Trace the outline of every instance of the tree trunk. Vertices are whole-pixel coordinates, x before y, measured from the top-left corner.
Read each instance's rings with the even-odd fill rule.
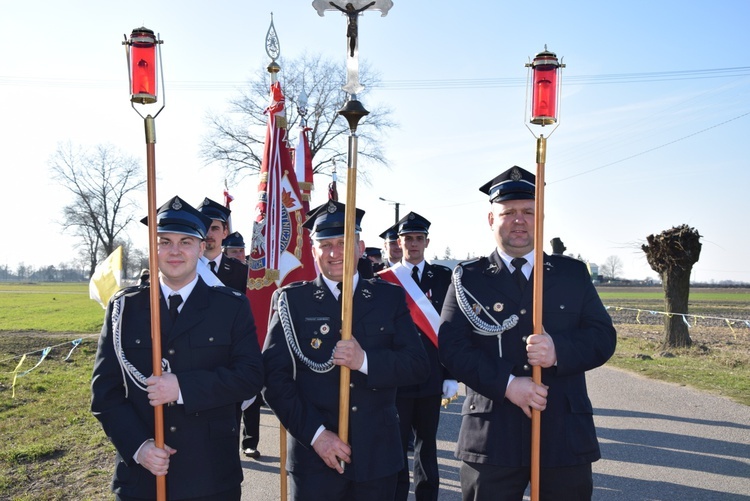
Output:
[[[679,268],[673,268],[662,273],[661,275],[665,297],[665,312],[673,313],[670,315],[665,315],[664,324],[665,329],[664,348],[673,347],[688,347],[692,344],[687,325],[684,320],[684,316],[679,313],[688,314],[688,309],[690,270],[686,270]]]
[[[688,332],[688,327],[683,316],[688,313],[689,283],[692,267],[698,261],[701,249],[700,236],[698,231],[685,225],[681,225],[665,231],[657,235],[648,235],[647,240],[647,245],[642,245],[642,249],[646,254],[647,260],[652,269],[659,273],[662,280],[665,297],[665,326],[663,347],[689,347],[692,342]]]

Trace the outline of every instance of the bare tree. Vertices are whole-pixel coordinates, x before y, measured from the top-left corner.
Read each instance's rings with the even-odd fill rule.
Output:
[[[119,152],[111,145],[100,145],[88,151],[68,143],[59,146],[49,162],[53,176],[73,197],[73,201],[62,209],[62,226],[66,229],[71,229],[80,240],[79,246],[87,257],[92,275],[99,257],[107,257],[117,246],[116,241],[130,222],[134,220],[134,206],[131,195],[145,184],[146,180],[136,159]]]
[[[304,54],[301,58],[282,61],[279,77],[284,94],[288,129],[292,138],[299,129],[298,97],[303,90],[308,98],[306,115],[314,173],[329,172],[336,161],[346,164],[349,129],[347,122],[336,113],[346,103],[347,95],[341,88],[345,80],[345,68],[342,63],[323,59],[321,55]],[[235,181],[260,170],[263,154],[267,120],[265,112],[269,98],[269,73],[263,66],[238,96],[229,101],[229,113],[208,113],[207,120],[210,131],[203,141],[201,154],[206,161],[220,163],[226,171],[229,179]],[[386,160],[381,147],[381,138],[386,130],[397,125],[390,119],[391,111],[387,108],[364,102],[362,96],[378,84],[378,76],[365,64],[360,64],[360,80],[366,89],[360,96],[370,113],[360,123],[356,133],[360,139],[358,155],[361,161],[385,164]]]
[[[688,313],[688,299],[690,295],[690,274],[701,253],[700,235],[697,230],[684,224],[662,232],[657,235],[649,235],[646,239],[648,245],[641,246],[652,269],[659,274],[664,292],[664,312],[677,314],[664,316],[664,347],[687,347],[693,343],[682,315]]]
[[[615,255],[610,255],[605,261],[599,268],[600,276],[608,278],[612,280],[616,279],[623,271],[623,265],[622,261],[619,257]]]

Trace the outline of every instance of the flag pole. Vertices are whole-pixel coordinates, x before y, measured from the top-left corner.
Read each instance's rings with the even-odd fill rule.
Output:
[[[356,131],[359,120],[369,113],[357,99],[355,95],[351,95],[351,99],[346,104],[338,113],[346,118],[350,127],[350,133],[348,144],[347,185],[344,235],[344,279],[342,283],[342,319],[341,340],[348,340],[352,338],[353,309],[353,278],[359,257],[355,254],[356,226],[356,187],[357,165],[358,137]],[[349,427],[350,368],[341,365],[340,372],[339,407],[339,423],[338,436],[343,442],[348,443]],[[342,469],[345,463],[341,461]]]
[[[340,5],[330,0],[314,0],[312,5],[320,17],[324,16],[325,11],[338,11],[347,17],[346,68],[347,80],[342,89],[348,94],[348,101],[338,113],[346,118],[350,129],[348,143],[347,190],[344,235],[344,279],[342,285],[342,325],[341,340],[351,340],[353,294],[353,278],[359,257],[355,253],[356,187],[358,139],[356,132],[359,120],[369,113],[357,99],[357,94],[365,89],[359,80],[358,17],[370,8],[381,11],[381,17],[385,16],[393,4],[392,0],[353,0]],[[349,399],[350,369],[341,365],[340,372],[339,424],[338,436],[344,443],[348,443],[349,417]],[[342,469],[345,463],[341,461]]]

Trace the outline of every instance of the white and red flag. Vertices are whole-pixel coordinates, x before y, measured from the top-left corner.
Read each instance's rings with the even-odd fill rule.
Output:
[[[286,123],[284,109],[284,97],[279,81],[271,84],[270,103],[268,109],[267,131],[258,187],[258,195],[248,262],[249,270],[247,294],[256,323],[259,343],[263,346],[266,335],[272,294],[277,288],[295,281],[315,279],[316,274],[311,251],[309,235],[302,226],[306,213],[286,140]]]
[[[224,206],[228,209],[230,209],[230,205],[234,198],[229,192],[225,182],[225,187],[223,192],[224,202]],[[227,225],[229,233],[233,233],[232,232],[231,213],[227,221]]]
[[[312,157],[308,137],[308,132],[312,129],[300,124],[300,131],[294,155],[295,171],[296,176],[300,190],[305,211],[309,211],[309,204],[311,197],[311,192],[314,188],[313,179]]]
[[[440,322],[440,315],[435,308],[430,300],[420,288],[413,278],[407,267],[400,263],[386,269],[378,274],[379,277],[391,283],[401,286],[406,291],[406,302],[412,318],[415,324],[430,340],[437,348],[438,344],[438,333]]]

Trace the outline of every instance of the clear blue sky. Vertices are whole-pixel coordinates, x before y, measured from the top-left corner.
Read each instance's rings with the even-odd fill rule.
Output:
[[[372,11],[359,19],[360,55],[381,74],[383,86],[360,97],[367,108],[389,105],[399,126],[387,139],[388,168],[370,166],[370,185],[358,182],[358,205],[367,211],[363,224],[366,244],[380,246],[378,234],[393,222],[393,207],[378,197],[400,202],[402,215],[411,209],[433,221],[428,257],[443,255],[447,246],[457,258],[490,253],[495,244],[486,223],[487,201],[476,188],[513,164],[535,169],[535,139],[524,124],[526,61],[546,45],[564,61],[560,126],[548,140],[545,242],[560,236],[570,252],[601,265],[612,254],[622,258],[625,278],[656,277],[639,248],[648,235],[685,223],[702,233],[703,251],[693,279],[750,281],[748,224],[750,165],[745,147],[750,116],[749,2],[744,0],[705,2],[650,1],[614,2],[574,1],[502,2],[493,0],[468,2],[396,0],[386,18]],[[346,18],[332,11],[320,18],[308,1],[151,1],[137,14],[135,2],[27,1],[2,3],[0,15],[0,163],[3,173],[0,195],[5,204],[8,232],[0,253],[0,262],[14,268],[21,262],[36,266],[72,261],[74,241],[57,225],[68,196],[49,179],[48,161],[61,141],[83,146],[111,144],[145,162],[143,122],[130,107],[122,35],[142,25],[162,34],[167,105],[156,121],[157,196],[159,204],[176,193],[194,204],[208,196],[220,202],[224,176],[217,166],[205,166],[198,154],[207,111],[222,112],[238,87],[268,61],[263,43],[272,11],[284,58],[299,57],[305,50],[345,62]],[[249,178],[232,188],[235,229],[249,236],[258,179]],[[146,247],[146,227],[134,224],[129,233],[137,245]],[[319,178],[312,204],[323,203],[328,178]]]

